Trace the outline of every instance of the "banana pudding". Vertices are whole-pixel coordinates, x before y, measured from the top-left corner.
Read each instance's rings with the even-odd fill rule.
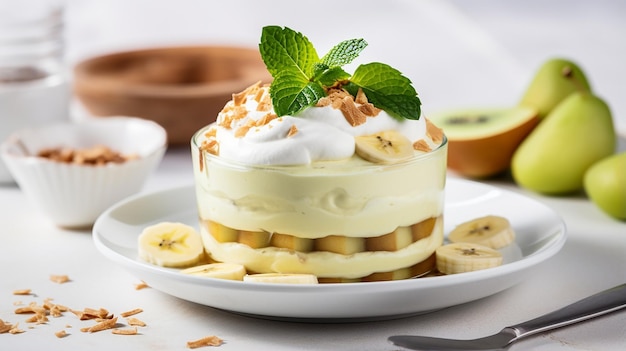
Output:
[[[265,27],[261,42],[261,53],[274,80],[270,86],[258,83],[233,96],[218,115],[216,122],[198,131],[191,140],[194,174],[202,240],[206,251],[214,261],[244,265],[248,273],[311,274],[321,282],[344,282],[394,280],[421,276],[435,269],[435,251],[443,242],[443,211],[447,148],[446,139],[441,130],[421,115],[419,100],[409,81],[388,66],[376,63],[360,68],[350,77],[338,67],[355,57],[354,52],[366,46],[362,40],[344,41],[321,59],[309,50],[307,63],[296,63],[312,76],[300,85],[294,80],[289,67],[276,67],[274,55],[297,56],[281,37],[295,38],[308,46],[307,38],[287,28]],[[363,78],[381,76],[385,77],[385,85]],[[341,78],[330,83],[325,74]]]

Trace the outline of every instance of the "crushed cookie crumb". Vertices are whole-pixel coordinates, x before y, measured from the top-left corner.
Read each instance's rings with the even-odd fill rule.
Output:
[[[139,290],[147,288],[149,288],[149,285],[143,281],[139,282],[141,283],[135,284],[135,290]]]
[[[372,104],[368,102],[369,103],[363,104],[358,106],[359,111],[360,111],[365,115],[369,117],[374,117],[378,115],[380,112],[382,110],[376,107]]]
[[[359,88],[356,96],[354,100],[356,104],[365,104],[369,103],[368,99],[367,98],[362,89],[363,88]]]
[[[121,335],[137,335],[138,333],[137,329],[135,326],[134,328],[130,328],[122,329],[116,328],[112,330],[112,334]]]
[[[49,320],[45,314],[38,314],[40,313],[36,314],[27,320],[27,322],[38,324],[46,324]]]
[[[419,140],[413,143],[413,148],[418,151],[428,152],[432,150],[431,149],[427,142],[423,140]]]
[[[10,331],[13,327],[13,325],[4,321],[1,318],[0,320],[0,334],[6,333]]]
[[[85,308],[81,311],[77,310],[69,310],[74,314],[81,320],[102,319],[110,319],[114,317],[109,314],[108,310],[101,308],[97,310],[90,308]]]
[[[258,89],[255,94],[254,99],[257,103],[260,103],[266,95],[264,89]]]
[[[208,138],[212,137],[216,137],[217,133],[217,128],[212,127],[207,130],[204,135]]]
[[[327,96],[319,99],[315,106],[318,107],[323,107],[331,105],[332,102],[331,99]]]
[[[427,118],[426,119],[426,126],[427,134],[435,144],[440,144],[443,140],[443,138],[444,134],[442,129],[438,127]]]
[[[50,275],[50,280],[53,282],[61,284],[71,281],[67,275]]]
[[[367,117],[358,109],[351,96],[347,96],[343,98],[342,103],[340,109],[343,114],[345,118],[352,127],[357,126],[362,124],[366,122]]]
[[[127,323],[131,326],[138,326],[145,327],[146,325],[146,323],[141,320],[137,319],[138,318],[130,317],[132,318],[127,318]]]
[[[219,143],[214,139],[211,139],[204,141],[200,149],[214,155],[218,155],[219,153]],[[136,290],[142,289],[140,288],[136,288]]]
[[[117,317],[112,318],[104,320],[99,322],[91,327],[87,328],[86,332],[92,333],[114,328],[117,322]],[[84,327],[80,330],[83,331]]]
[[[18,289],[13,291],[13,295],[31,295],[31,289]]]
[[[193,349],[208,346],[220,346],[223,342],[223,340],[216,336],[209,336],[193,341],[188,341],[187,343],[187,347],[191,349]]]
[[[16,314],[28,314],[41,312],[45,312],[45,308],[42,307],[33,302],[26,306],[17,308],[14,312]]]
[[[24,332],[24,330],[23,330],[18,327],[19,323],[17,323],[10,328],[12,329],[9,329],[8,333],[13,334],[20,334]]]
[[[124,317],[129,317],[136,314],[143,312],[144,311],[140,308],[135,308],[135,309],[120,313],[120,316],[126,318]]]
[[[257,82],[249,86],[242,91],[241,92],[232,94],[232,99],[236,107],[246,103],[247,99],[247,96],[250,95],[257,94],[259,89],[261,85],[261,81],[257,81]]]
[[[256,109],[258,111],[269,111],[272,109],[272,105],[271,96],[267,93],[266,93],[264,89],[259,90],[259,92],[263,94],[261,96]]]
[[[65,330],[61,330],[56,332],[55,331],[55,336],[58,338],[63,338],[69,335]]]
[[[274,119],[277,118],[277,115],[273,113],[268,113],[266,114],[255,122],[255,126],[259,127],[260,126],[266,125]]]
[[[232,100],[235,105],[235,106],[239,106],[245,104],[247,100],[247,94],[244,90],[243,92],[237,93],[233,93],[232,96]]]
[[[61,317],[63,313],[63,312],[67,312],[70,309],[65,306],[56,304],[54,304],[49,308],[50,314],[51,316],[56,317]]]
[[[235,131],[234,135],[236,138],[240,138],[246,135],[250,128],[250,126],[244,125],[240,127]]]
[[[237,106],[233,111],[233,112],[232,116],[234,120],[239,120],[245,118],[247,115],[247,108],[244,106]]]
[[[298,130],[295,124],[291,126],[287,134],[287,136],[288,138],[293,136],[298,133]]]
[[[332,100],[342,100],[346,97],[352,97],[348,92],[342,89],[338,88],[332,88],[327,91],[327,96]]]

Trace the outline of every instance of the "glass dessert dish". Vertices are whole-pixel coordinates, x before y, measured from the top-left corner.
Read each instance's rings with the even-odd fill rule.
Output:
[[[389,165],[372,165],[354,157],[348,160],[319,162],[304,166],[280,166],[246,165],[221,158],[201,149],[202,139],[210,127],[206,127],[195,134],[192,140],[192,149],[197,199],[204,246],[214,260],[243,264],[250,272],[307,273],[316,275],[320,282],[342,282],[404,279],[428,274],[435,265],[434,252],[443,242],[443,214],[447,147],[445,140],[431,152],[415,156],[405,162]]]

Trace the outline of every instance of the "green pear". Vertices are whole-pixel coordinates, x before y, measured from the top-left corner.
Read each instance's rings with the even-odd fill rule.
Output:
[[[585,174],[584,181],[584,187],[589,197],[599,208],[612,217],[622,220],[626,220],[626,151],[603,159],[599,161],[590,167]]]
[[[591,92],[590,86],[581,68],[575,63],[567,59],[555,58],[547,61],[539,68],[518,105],[534,108],[538,111],[540,119],[548,115],[561,101],[574,92]]]
[[[520,186],[541,193],[555,195],[570,193],[582,189],[584,174],[591,165],[603,158],[613,154],[616,147],[616,136],[610,110],[606,103],[594,94],[577,92],[572,94],[560,103],[522,142],[513,155],[511,166],[511,172],[514,179]]]

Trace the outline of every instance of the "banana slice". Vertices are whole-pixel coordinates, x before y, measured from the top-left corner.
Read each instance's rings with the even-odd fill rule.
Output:
[[[316,276],[311,274],[292,274],[270,273],[262,273],[260,274],[253,274],[244,276],[243,280],[247,282],[279,283],[290,284],[318,284],[318,280]]]
[[[463,243],[453,243],[441,246],[436,251],[436,263],[438,271],[445,274],[451,274],[467,272],[485,269],[495,267],[502,264],[503,258],[500,252],[488,247],[473,243]]]
[[[187,267],[197,263],[204,257],[204,248],[200,234],[192,227],[181,223],[171,222],[162,222],[145,228],[138,238],[138,253],[140,258],[153,264],[165,267]]]
[[[356,154],[362,158],[371,162],[388,164],[400,162],[413,156],[413,147],[411,141],[402,134],[394,130],[387,130],[370,135],[358,136],[355,137],[355,146]]]
[[[495,249],[499,249],[512,243],[515,238],[515,233],[509,222],[506,218],[498,216],[490,215],[462,223],[449,233],[448,238],[451,242],[467,242],[480,244]]]
[[[228,263],[210,263],[212,264],[207,264],[188,268],[181,271],[180,273],[198,276],[231,280],[237,280],[241,281],[246,274],[245,266],[240,264]]]

